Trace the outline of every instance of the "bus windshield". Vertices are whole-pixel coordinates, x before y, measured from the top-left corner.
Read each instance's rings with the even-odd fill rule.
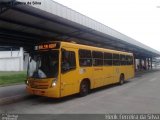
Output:
[[[30,55],[28,69],[28,77],[37,78],[54,78],[58,76],[58,69],[59,61],[58,63],[59,59],[59,51],[57,50],[51,50],[49,51],[41,51],[35,52]]]

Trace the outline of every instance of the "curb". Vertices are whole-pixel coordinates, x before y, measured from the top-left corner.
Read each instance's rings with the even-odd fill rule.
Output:
[[[135,72],[137,75],[142,74],[154,72],[160,71],[160,69],[151,69],[153,70],[141,71]]]
[[[15,95],[17,96],[13,96],[2,98],[0,100],[0,105],[10,104],[11,103],[16,102],[20,100],[25,100],[23,99],[29,98],[30,95]]]

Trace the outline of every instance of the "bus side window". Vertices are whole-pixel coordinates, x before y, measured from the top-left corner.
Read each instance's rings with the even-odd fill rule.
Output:
[[[115,66],[119,66],[120,65],[119,54],[113,54],[113,65]]]
[[[104,66],[112,66],[112,53],[104,53]]]
[[[127,61],[127,65],[133,65],[133,56],[126,56]]]
[[[103,66],[103,53],[98,51],[92,51],[93,61],[93,66]]]
[[[120,64],[122,65],[126,65],[126,56],[124,55],[120,55]]]
[[[71,51],[68,51],[63,49],[62,52],[62,60],[61,67],[62,73],[66,72],[72,69],[75,69],[76,67],[76,61],[75,56],[75,52]]]
[[[79,65],[82,67],[87,67],[92,66],[92,58],[91,51],[89,50],[79,49]]]

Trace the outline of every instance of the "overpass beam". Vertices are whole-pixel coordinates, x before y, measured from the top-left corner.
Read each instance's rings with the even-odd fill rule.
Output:
[[[7,11],[8,10],[14,7],[16,2],[16,0],[11,0],[9,1],[2,1],[0,4],[1,4],[0,9],[0,15]]]

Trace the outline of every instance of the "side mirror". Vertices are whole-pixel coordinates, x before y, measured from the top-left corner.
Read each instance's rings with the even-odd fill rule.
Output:
[[[32,60],[34,59],[30,58],[30,62],[32,62]]]
[[[34,54],[33,53],[29,53],[29,62],[32,62]]]

